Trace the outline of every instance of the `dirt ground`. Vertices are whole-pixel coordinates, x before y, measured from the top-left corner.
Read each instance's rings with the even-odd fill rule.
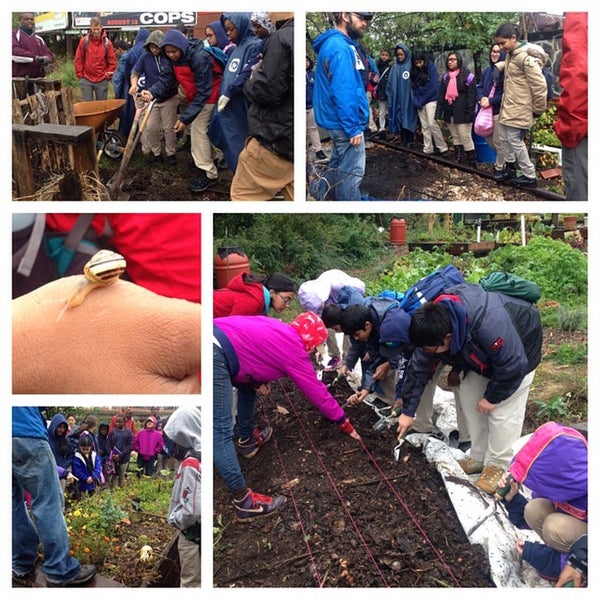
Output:
[[[405,153],[388,147],[375,144],[372,148],[367,149],[365,176],[362,181],[361,189],[364,199],[375,200],[425,200],[458,201],[530,201],[535,199],[532,195],[512,187],[500,186],[492,180],[477,178],[467,172],[449,168],[441,164],[437,164],[419,156]],[[481,169],[491,171],[493,165],[479,164]],[[325,151],[329,152],[330,144],[324,143]],[[326,169],[326,164],[317,168],[322,171]]]
[[[362,406],[353,410],[351,418],[362,438],[362,444],[339,433],[290,383],[273,382],[271,395],[263,399],[259,411],[259,423],[274,426],[274,438],[251,460],[240,459],[249,486],[261,493],[287,495],[287,501],[278,516],[249,524],[239,524],[235,520],[226,489],[217,474],[214,485],[214,523],[215,529],[214,582],[215,587],[493,587],[483,548],[470,545],[460,525],[439,474],[426,460],[420,449],[403,446],[399,462],[394,459],[395,433],[390,429],[380,434],[373,431],[376,415],[372,409]],[[347,382],[341,379],[332,389],[333,394],[342,404],[352,391]],[[323,382],[331,382],[334,374],[324,373]]]

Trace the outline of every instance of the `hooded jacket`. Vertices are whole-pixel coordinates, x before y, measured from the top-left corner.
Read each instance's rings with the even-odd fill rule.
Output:
[[[164,40],[164,33],[159,30],[154,30],[148,37],[144,43],[144,47],[145,51],[139,56],[132,69],[132,74],[139,75],[138,84],[138,89],[148,89],[158,82],[167,59],[162,53],[157,56],[152,53],[149,48],[150,44],[156,45],[160,49]],[[175,86],[172,90],[172,96],[177,92]]]
[[[548,56],[539,45],[528,43],[523,43],[507,55],[504,63],[498,63],[498,68],[504,72],[504,91],[499,116],[499,122],[504,125],[521,129],[529,129],[533,124],[536,117],[541,115],[547,110],[547,82],[542,70],[543,65],[547,62]]]
[[[164,446],[164,441],[162,433],[156,429],[156,418],[150,415],[144,422],[144,428],[138,432],[133,441],[133,450],[138,452],[141,457],[146,461],[150,460],[163,450]],[[155,425],[151,428],[149,430],[146,425],[149,420]]]
[[[305,310],[312,311],[321,315],[325,304],[360,304],[364,298],[365,288],[364,282],[357,278],[351,276],[339,269],[332,269],[323,272],[315,279],[302,283],[298,290],[298,301]],[[342,294],[344,302],[339,301]]]
[[[68,426],[66,419],[61,413],[57,413],[52,418],[48,428],[48,441],[55,458],[57,465],[67,470],[72,465],[73,459],[73,449],[67,438]],[[64,424],[66,427],[63,436],[57,436],[56,429],[60,424]]]
[[[286,376],[290,378],[314,406],[328,419],[339,424],[345,417],[343,410],[322,382],[318,380],[311,361],[297,332],[291,325],[270,317],[262,316],[233,316],[214,320],[215,335],[229,362],[232,385],[258,385],[279,379]]]
[[[488,97],[494,115],[499,114],[501,104],[503,95],[504,83],[504,74],[500,70],[496,68],[496,64],[491,62],[491,47],[490,50],[489,66],[483,70],[480,81],[476,88],[477,94],[477,103],[484,97]],[[505,52],[501,51],[498,62],[504,61],[505,57]],[[495,83],[494,95],[489,97],[491,90]]]
[[[398,134],[403,129],[414,132],[416,128],[418,117],[412,98],[412,91],[410,77],[411,66],[412,64],[411,53],[407,46],[401,43],[397,43],[394,50],[401,49],[405,52],[405,58],[402,62],[397,58],[390,72],[386,89],[386,93],[388,100],[388,113],[389,131],[393,134]]]
[[[214,32],[217,39],[217,45],[221,50],[225,51],[228,46],[230,47],[226,54],[230,54],[233,50],[235,46],[231,44],[223,27],[222,23],[218,20],[217,20],[207,24]]]
[[[346,35],[337,29],[330,29],[317,37],[313,44],[317,57],[313,103],[316,121],[318,125],[328,130],[343,130],[348,139],[365,132],[369,119],[369,105],[361,73],[366,67],[359,55],[356,44]]]
[[[270,304],[270,296],[268,291],[262,283],[254,282],[245,282],[248,273],[241,273],[229,281],[227,287],[218,289],[213,292],[213,318],[224,317],[234,315],[254,315],[267,314]]]
[[[174,483],[168,515],[168,522],[181,530],[191,527],[200,521],[201,513],[201,410],[196,407],[179,407],[170,416],[164,429],[166,436],[180,447],[185,448],[187,452],[179,467]]]
[[[75,74],[78,79],[84,78],[93,83],[98,83],[110,78],[106,74],[115,72],[117,65],[116,57],[112,43],[109,39],[104,29],[99,38],[95,38],[89,33],[81,38],[77,47],[74,59]]]
[[[243,90],[250,103],[248,111],[248,133],[275,154],[289,161],[293,161],[294,101],[294,59],[294,20],[288,19],[268,36],[263,46],[261,66],[245,84]]]
[[[536,368],[541,359],[542,329],[540,317],[536,307],[525,301],[496,292],[487,292],[478,284],[461,284],[448,289],[434,301],[441,302],[448,310],[452,326],[452,339],[449,351],[432,355],[419,348],[414,350],[403,389],[404,406],[403,413],[410,416],[414,415],[424,389],[434,372],[439,360],[465,372],[473,371],[489,379],[484,397],[491,403],[496,404],[510,397],[519,387],[524,377]]]
[[[213,89],[213,63],[211,55],[205,49],[202,42],[194,40],[190,41],[178,30],[172,29],[166,33],[161,46],[161,52],[165,59],[164,70],[160,73],[159,80],[149,90],[156,99],[161,102],[172,96],[174,91],[180,86],[184,93],[187,105],[183,113],[179,115],[179,120],[185,124],[190,124],[200,112],[206,103],[214,103],[216,99]],[[173,46],[181,50],[181,58],[175,62],[169,59],[164,52],[167,45]]]
[[[440,83],[438,74],[434,63],[429,57],[416,78],[412,78],[415,71],[414,67],[411,76],[412,98],[414,107],[419,110],[431,102],[436,102],[438,97]]]

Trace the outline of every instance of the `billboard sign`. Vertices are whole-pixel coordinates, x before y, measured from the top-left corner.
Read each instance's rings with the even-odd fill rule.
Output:
[[[97,16],[101,19],[103,27],[108,29],[115,28],[137,28],[168,27],[183,24],[187,26],[194,26],[196,23],[196,12],[192,11],[188,12],[174,11],[161,11],[153,12],[150,11],[146,12],[73,12],[73,26],[82,29],[89,28],[90,18]]]

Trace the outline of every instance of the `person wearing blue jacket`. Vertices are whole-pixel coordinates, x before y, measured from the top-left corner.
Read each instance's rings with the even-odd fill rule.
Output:
[[[540,316],[536,306],[523,300],[495,292],[487,292],[478,284],[461,284],[446,289],[435,301],[426,303],[412,314],[409,332],[410,341],[415,347],[403,387],[403,406],[398,428],[399,435],[403,435],[412,425],[422,392],[434,372],[434,364],[439,360],[461,372],[462,379],[455,391],[455,397],[463,412],[472,444],[470,456],[458,462],[467,474],[482,473],[475,485],[485,492],[492,494],[496,491],[499,481],[512,456],[512,444],[520,437],[529,392],[537,366],[540,362],[543,336]]]
[[[417,123],[417,112],[413,102],[410,76],[412,63],[411,52],[405,44],[399,42],[395,47],[396,62],[391,68],[386,89],[388,100],[388,116],[389,132],[394,135],[399,135],[401,144],[408,148],[412,147]]]
[[[372,13],[341,12],[333,13],[335,27],[318,36],[313,45],[317,58],[313,101],[315,116],[318,125],[327,130],[333,143],[333,148],[328,169],[323,178],[318,181],[313,194],[317,200],[361,200],[360,185],[364,176],[366,160],[364,133],[369,121],[369,104],[361,73],[367,68],[358,51],[357,41],[362,38],[372,17]]]
[[[489,146],[495,150],[496,156],[493,175],[495,180],[500,181],[504,180],[505,176],[505,162],[498,123],[499,113],[503,95],[504,74],[495,66],[498,63],[505,60],[505,53],[496,42],[491,47],[489,53],[489,65],[483,70],[480,81],[476,88],[477,94],[477,111],[481,108],[492,106],[494,126],[492,135],[488,137],[484,138]]]
[[[255,35],[251,22],[252,13],[240,12],[232,12],[221,15],[221,21],[229,39],[236,44],[227,61],[223,75],[218,99],[217,110],[213,113],[208,132],[211,142],[223,151],[227,165],[234,173],[237,168],[238,158],[244,147],[248,133],[248,111],[249,103],[243,92],[244,84],[250,75],[249,69],[244,70],[245,65],[256,63],[264,41]]]
[[[417,111],[421,125],[423,140],[423,153],[428,154],[433,154],[436,147],[441,157],[449,156],[448,147],[439,124],[435,118],[439,88],[439,77],[435,65],[426,52],[417,50],[413,53],[410,75],[413,104]]]
[[[69,536],[65,519],[63,515],[64,499],[54,458],[48,442],[48,434],[45,421],[38,407],[12,407],[12,580],[20,586],[34,586],[35,566],[39,556],[39,543],[43,548],[43,561],[42,568],[48,587],[60,587],[81,585],[94,577],[96,572],[95,565],[82,565],[69,553]],[[25,503],[25,491],[30,494],[32,519]]]

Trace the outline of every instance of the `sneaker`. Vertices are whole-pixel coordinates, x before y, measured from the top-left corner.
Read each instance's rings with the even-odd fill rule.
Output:
[[[460,459],[457,461],[465,473],[469,475],[474,474],[480,473],[483,471],[484,467],[483,463],[478,461],[473,460],[470,456],[464,459]]]
[[[163,159],[162,155],[152,155],[152,157],[150,161],[153,164],[159,164],[163,162]]]
[[[489,494],[493,494],[497,491],[499,481],[504,472],[503,468],[493,465],[486,465],[481,474],[481,475],[475,484],[481,490]]]
[[[494,166],[493,174],[492,176],[495,181],[503,181],[507,178],[507,174],[505,169],[496,169]]]
[[[449,158],[450,155],[448,150],[445,150],[447,151],[439,152],[439,156],[443,158]]]
[[[342,366],[342,362],[341,358],[336,356],[337,357],[332,357],[324,369],[326,371],[331,371],[336,370]]]
[[[316,152],[316,158],[319,160],[323,161],[327,160],[327,156],[322,150],[318,150],[320,151]]]
[[[65,581],[54,580],[46,576],[46,582],[48,587],[61,587],[82,585],[92,579],[96,573],[96,567],[93,565],[82,565],[79,574],[71,580]]]
[[[205,172],[201,170],[200,174],[189,186],[190,191],[194,193],[199,193],[204,191],[218,183],[218,179],[209,179]]]
[[[272,437],[273,429],[268,426],[261,430],[257,428],[254,430],[253,435],[245,439],[239,438],[238,441],[238,448],[243,456],[248,459],[254,457],[262,446]]]
[[[286,500],[286,496],[280,496],[272,497],[256,493],[249,489],[246,495],[240,500],[233,500],[236,517],[238,522],[250,522],[270,515],[279,510]]]
[[[536,178],[531,178],[524,176],[526,175],[521,175],[521,176],[510,179],[511,182],[515,184],[528,186],[532,186],[532,187],[537,185],[537,181]]]
[[[179,164],[175,155],[168,155],[166,159],[167,163],[171,166],[175,166]]]

